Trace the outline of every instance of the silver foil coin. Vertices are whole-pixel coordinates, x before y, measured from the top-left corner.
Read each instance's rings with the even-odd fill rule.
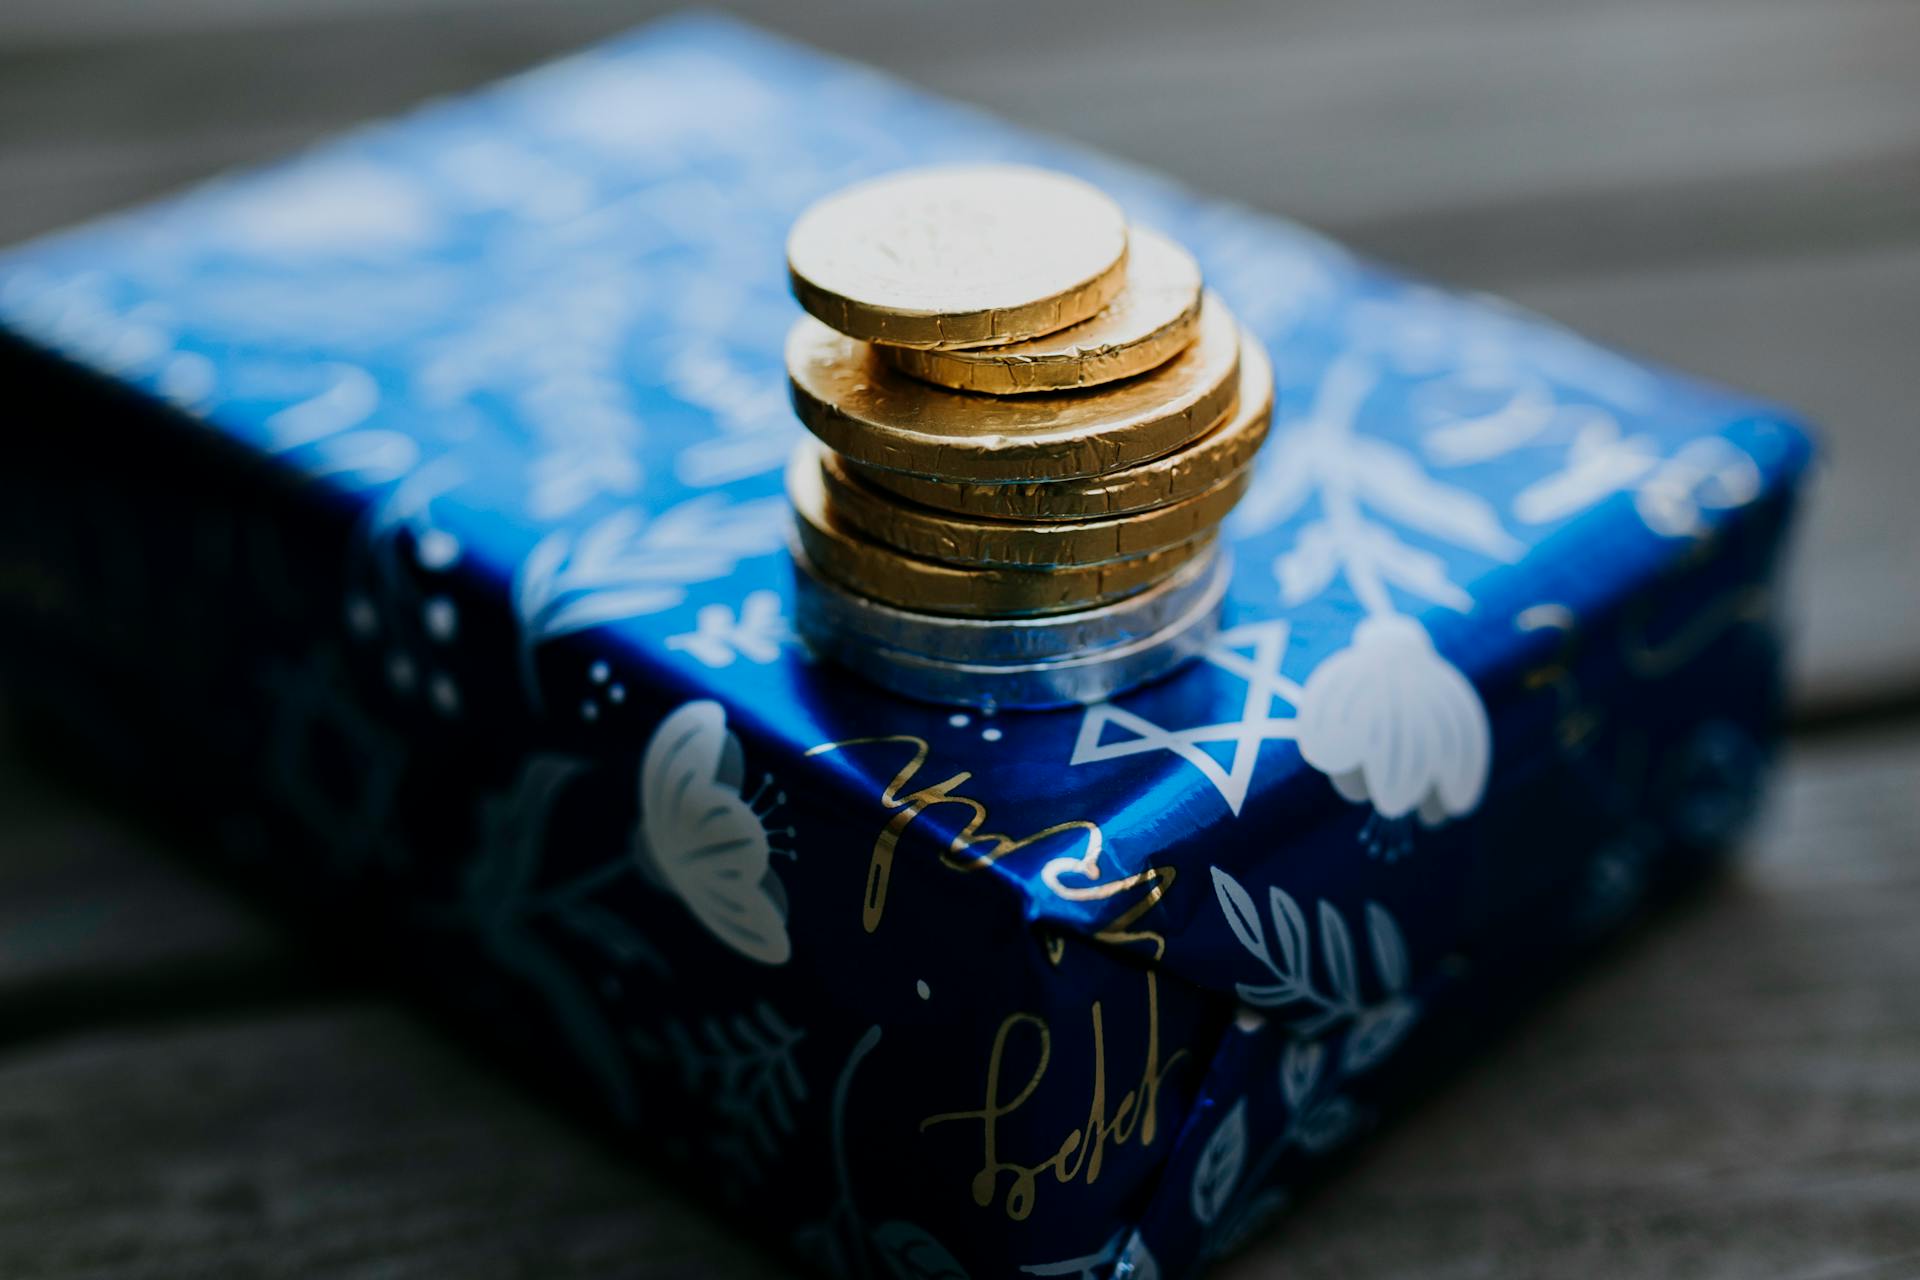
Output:
[[[1035,709],[1097,702],[1167,675],[1203,652],[1218,634],[1220,612],[1231,573],[1230,556],[1222,549],[1196,560],[1191,578],[1177,575],[1138,597],[1081,613],[1034,619],[983,620],[946,618],[877,606],[820,581],[797,555],[797,631],[815,651],[896,692],[924,701],[989,709]],[[915,648],[878,639],[872,618],[862,630],[844,625],[853,614],[847,603],[896,615],[882,620],[891,640],[932,641]],[[1165,591],[1161,601],[1144,601],[1143,596]]]
[[[1188,613],[1194,601],[1212,591],[1226,553],[1216,548],[1192,559],[1161,582],[1116,603],[1078,611],[1034,617],[968,618],[915,612],[882,603],[846,589],[823,577],[796,543],[792,548],[797,583],[796,628],[803,634],[843,633],[864,646],[897,650],[936,660],[963,663],[1029,662],[1069,657],[1128,643],[1157,633]]]

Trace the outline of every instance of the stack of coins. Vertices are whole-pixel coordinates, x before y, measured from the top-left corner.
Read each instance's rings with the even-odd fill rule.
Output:
[[[793,405],[812,436],[794,452],[786,477],[796,516],[797,628],[811,646],[882,685],[927,700],[985,707],[1035,707],[1095,701],[1165,674],[1202,650],[1215,634],[1229,570],[1216,527],[1245,491],[1273,404],[1272,368],[1178,243],[1128,222],[1112,199],[1076,178],[1023,166],[991,165],[912,170],[851,187],[807,209],[787,242],[792,289],[805,310],[785,348]]]

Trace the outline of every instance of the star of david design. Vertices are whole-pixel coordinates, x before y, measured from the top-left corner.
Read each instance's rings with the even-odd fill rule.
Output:
[[[1294,738],[1295,720],[1274,715],[1276,700],[1291,708],[1298,705],[1301,686],[1279,673],[1289,634],[1287,621],[1277,619],[1240,625],[1221,634],[1203,655],[1207,662],[1246,681],[1247,689],[1238,719],[1171,731],[1137,714],[1106,702],[1087,708],[1069,763],[1079,765],[1159,751],[1172,752],[1196,769],[1213,785],[1236,818],[1246,798],[1262,744]],[[1224,766],[1206,746],[1231,744],[1231,762]],[[1132,735],[1103,741],[1111,728]]]

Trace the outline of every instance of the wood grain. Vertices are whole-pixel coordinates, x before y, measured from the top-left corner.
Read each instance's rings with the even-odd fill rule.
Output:
[[[747,0],[728,6],[754,20],[1037,127],[1097,145],[1218,193],[1320,225],[1387,256],[1455,279],[1485,281],[1543,268],[1834,244],[1836,236],[1909,239],[1915,231],[1914,157],[1920,142],[1920,12],[1904,0],[1714,0],[1545,6],[1514,0],[1312,0],[1280,6],[1244,0],[1115,9],[1099,0],[978,0],[963,7],[852,0],[810,5]],[[100,211],[88,184],[164,189],[222,164],[270,157],[280,146],[503,74],[643,20],[669,5],[585,0],[518,5],[492,0],[278,0],[269,6],[239,0],[14,0],[0,11],[0,105],[29,167],[8,166],[10,191],[55,187],[37,208],[8,210],[0,238]]]
[[[660,1183],[399,1012],[378,1004],[349,1003],[240,1019],[100,1029],[0,1061],[0,1275],[56,1280],[186,1277],[568,1280],[574,1277],[770,1277],[787,1274]]]

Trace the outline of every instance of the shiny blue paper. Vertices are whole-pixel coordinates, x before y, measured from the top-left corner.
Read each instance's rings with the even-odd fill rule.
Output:
[[[1218,203],[714,18],[668,22],[501,86],[0,257],[0,359],[19,420],[0,482],[0,643],[19,694],[87,734],[118,774],[208,818],[229,860],[287,889],[336,938],[387,937],[384,961],[676,1161],[765,1236],[847,1276],[1184,1276],[1258,1226],[1312,1172],[1660,888],[1709,861],[1751,813],[1779,704],[1771,574],[1809,444],[1780,411],[1603,351],[1537,318],[1389,275],[1296,227]],[[1185,243],[1277,363],[1278,414],[1256,484],[1230,524],[1236,568],[1225,633],[1206,659],[1163,683],[1088,709],[989,717],[895,699],[809,657],[794,639],[780,467],[798,432],[783,392],[784,230],[806,202],[853,179],[913,163],[1023,159],[1079,172]]]

